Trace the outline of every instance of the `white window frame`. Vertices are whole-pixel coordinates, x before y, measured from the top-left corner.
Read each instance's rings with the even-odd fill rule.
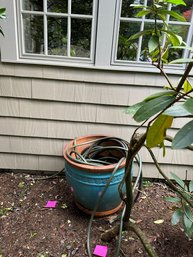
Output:
[[[149,72],[158,73],[159,71],[149,63],[126,63],[117,61],[115,57],[115,53],[118,41],[118,36],[120,13],[121,0],[96,0],[93,20],[94,18],[97,24],[92,36],[94,37],[93,43],[91,60],[76,59],[68,58],[55,58],[54,56],[51,58],[40,58],[40,55],[36,59],[32,56],[22,54],[21,41],[21,34],[18,27],[17,7],[16,2],[20,0],[0,0],[0,7],[5,7],[6,11],[7,19],[1,22],[5,37],[0,36],[1,56],[1,62],[34,64],[47,65],[62,66],[108,70],[128,71]],[[173,74],[182,74],[185,66],[174,65],[172,68],[167,68],[166,72]],[[191,22],[191,30],[193,33],[193,25]]]
[[[93,11],[91,15],[89,15],[71,14],[71,0],[68,0],[68,11],[66,14],[56,13],[51,12],[47,11],[47,0],[43,0],[44,2],[44,10],[42,11],[34,11],[22,10],[22,0],[17,0],[17,2],[16,6],[18,15],[17,14],[18,20],[18,34],[20,59],[33,59],[42,60],[47,59],[52,61],[65,62],[77,62],[94,63],[95,42],[96,28],[96,16],[97,6],[96,8],[97,1],[95,0],[93,2]],[[43,17],[44,35],[44,40],[45,52],[44,54],[26,53],[24,47],[24,38],[23,31],[24,33],[22,14],[30,14],[39,15]],[[70,39],[71,31],[71,18],[73,18],[86,19],[91,20],[91,31],[90,54],[90,58],[82,57],[74,57],[70,56],[70,51],[71,37]],[[67,18],[68,33],[67,52],[67,56],[49,55],[47,51],[48,46],[47,29],[47,18],[50,17],[56,17]]]
[[[136,61],[126,60],[119,60],[115,57],[117,57],[117,52],[119,36],[119,32],[120,22],[127,22],[132,21],[132,22],[136,21],[138,22],[142,21],[141,27],[141,31],[143,30],[145,22],[146,23],[153,23],[153,20],[149,19],[145,19],[145,17],[139,18],[129,18],[121,17],[121,12],[122,0],[118,1],[117,2],[116,10],[117,10],[115,18],[115,24],[118,24],[115,28],[113,49],[112,52],[111,64],[117,66],[123,66],[134,65],[134,67],[144,67],[145,71],[147,66],[151,65],[151,63],[139,61],[140,51],[141,46],[142,42],[142,37],[139,38],[139,46],[137,54],[137,59]],[[192,46],[193,44],[193,14],[192,12],[192,17],[190,21],[189,22],[185,22],[184,26],[189,26],[189,30],[192,31],[192,33],[188,33],[188,36],[186,42],[188,45]],[[180,65],[169,65],[168,64],[167,69],[171,69],[184,70],[186,66],[186,64],[182,64]],[[185,49],[183,58],[191,58],[190,54],[188,54],[188,50],[186,50]],[[182,25],[182,22],[174,21],[169,21],[169,24],[180,25]],[[145,5],[147,2],[147,0],[145,0]],[[169,10],[171,7],[171,5],[169,5]]]

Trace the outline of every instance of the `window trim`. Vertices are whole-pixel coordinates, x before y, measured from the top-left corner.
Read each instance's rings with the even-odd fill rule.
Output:
[[[71,0],[68,0],[69,5],[68,6],[68,14],[60,13],[55,13],[49,12],[45,9],[47,9],[47,0],[42,0],[44,1],[44,10],[40,11],[31,11],[22,9],[22,0],[16,0],[16,11],[18,19],[17,22],[18,26],[17,28],[18,32],[19,52],[19,59],[31,59],[44,60],[48,62],[53,61],[59,61],[77,63],[83,62],[89,64],[94,64],[95,42],[96,33],[97,15],[97,0],[93,0],[93,9],[92,14],[88,15],[75,14],[71,14]],[[68,21],[67,23],[68,31],[67,56],[51,55],[47,54],[47,26],[46,28],[47,22],[47,16],[58,17],[66,17]],[[24,42],[24,38],[23,31],[24,33],[22,14],[30,14],[39,15],[43,16],[44,38],[45,52],[44,54],[26,53],[24,49],[25,47]],[[71,33],[70,20],[72,18],[79,18],[81,19],[86,18],[91,20],[91,35],[90,54],[90,58],[84,57],[74,57],[70,56],[70,43],[71,45],[70,38]]]
[[[118,60],[117,57],[117,50],[118,46],[119,34],[120,25],[121,21],[127,21],[125,22],[132,21],[138,21],[138,22],[142,21],[142,26],[146,23],[153,23],[153,19],[146,19],[144,15],[142,18],[139,18],[121,17],[121,12],[122,0],[116,2],[116,9],[117,11],[115,17],[115,24],[116,24],[113,37],[113,44],[112,48],[111,65],[114,66],[127,66],[132,65],[137,68],[139,67],[144,68],[142,67],[146,68],[151,65],[151,63],[143,62],[138,61],[140,51],[137,52],[137,61],[125,60]],[[189,31],[192,31],[192,33],[188,33],[186,41],[188,45],[193,46],[193,13],[192,11],[192,16],[190,21],[184,23],[187,23],[183,26],[189,26]],[[180,70],[178,71],[184,70],[187,65],[185,64],[180,65],[176,65],[172,64],[174,65],[168,65],[166,69],[169,71],[175,69]],[[169,21],[169,18],[168,20],[169,24],[182,25],[182,22],[176,21]],[[191,54],[186,50],[185,50],[183,59],[184,58],[191,58]],[[141,36],[139,39],[139,43],[140,47],[138,48],[141,48],[142,38]],[[140,29],[142,30],[144,28],[143,27]],[[145,2],[146,5],[147,1],[147,0]],[[168,7],[171,8],[171,5]]]
[[[114,64],[112,61],[113,54],[112,47],[114,43],[116,31],[114,32],[116,20],[115,14],[118,2],[121,0],[113,0],[97,1],[96,8],[96,16],[97,22],[96,31],[97,37],[94,38],[95,44],[95,52],[93,52],[93,63],[85,62],[81,60],[69,60],[61,58],[55,58],[45,59],[40,57],[36,58],[32,56],[22,57],[21,59],[19,52],[19,39],[16,15],[17,15],[16,8],[16,0],[9,1],[5,0],[0,0],[0,6],[6,7],[7,11],[7,19],[2,21],[2,26],[5,36],[5,37],[0,36],[1,56],[1,62],[14,63],[43,65],[54,66],[61,66],[81,68],[86,68],[98,70],[127,71],[159,73],[159,71],[150,64],[118,63]],[[177,66],[168,67],[164,70],[169,74],[182,74],[184,70],[184,67],[180,67],[176,65]],[[191,29],[193,32],[193,23],[191,23]],[[108,7],[108,15],[105,13]],[[193,76],[193,71],[191,73]]]

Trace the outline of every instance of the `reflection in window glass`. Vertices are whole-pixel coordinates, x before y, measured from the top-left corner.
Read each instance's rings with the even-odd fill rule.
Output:
[[[72,4],[71,13],[76,14],[83,14],[90,15],[92,14],[92,10],[93,0],[72,0]]]
[[[67,54],[67,19],[65,18],[57,18],[49,17],[48,20],[48,54],[51,55],[57,55],[66,56]]]
[[[140,56],[140,61],[144,61],[148,62],[152,60],[149,59],[148,52],[148,42],[150,38],[150,35],[144,35],[142,38],[142,44]],[[145,23],[144,28],[144,30],[152,30],[154,27],[154,23]],[[159,23],[161,24],[158,24],[158,29],[162,29],[161,28],[163,25],[163,23]],[[162,42],[159,43],[162,44]]]
[[[68,0],[48,0],[47,3],[47,10],[51,12],[62,13],[67,13],[68,11]]]
[[[80,57],[85,57],[89,58],[90,56],[90,52],[91,34],[91,20],[85,19],[71,19],[71,52],[70,50],[71,56]]]
[[[132,60],[132,61],[136,60],[137,51],[138,47],[138,40],[132,41],[133,42],[128,42],[128,38],[132,35],[140,31],[140,23],[138,22],[121,22],[120,24],[120,28],[118,44],[117,57],[118,60]]]
[[[143,5],[144,4],[144,0],[122,0],[122,4],[121,17],[135,17],[135,16],[139,10],[140,9],[135,9],[131,6],[129,5],[134,4],[139,4]]]
[[[188,26],[180,25],[175,25],[171,24],[173,25],[169,25],[169,29],[174,33],[176,33],[183,38],[183,39],[185,42],[188,34],[188,30],[189,28]],[[170,48],[169,55],[169,61],[171,61],[175,59],[182,58],[183,56],[183,50],[181,49]]]
[[[23,28],[24,26],[23,37],[23,42],[25,42],[25,53],[32,53],[57,56],[63,56],[68,58],[75,57],[82,57],[87,59],[91,57],[91,48],[92,42],[91,37],[91,33],[94,28],[93,23],[94,18],[93,16],[93,4],[94,0],[22,0],[22,11],[21,9]],[[36,10],[40,12],[35,13]]]
[[[23,0],[22,2],[22,6],[23,10],[36,11],[43,11],[43,0]]]
[[[192,0],[184,0],[184,1],[186,4],[186,6],[182,5],[174,6],[172,8],[173,11],[175,11],[180,14],[183,15],[186,20],[186,21],[190,21],[191,20],[192,12],[193,3]],[[175,18],[171,17],[170,16],[170,20],[176,20]]]
[[[37,54],[43,53],[44,49],[43,50],[44,46],[43,29],[43,17],[41,16],[25,14],[23,16],[24,34],[24,39],[25,45],[24,45],[26,54],[27,53],[39,53]]]

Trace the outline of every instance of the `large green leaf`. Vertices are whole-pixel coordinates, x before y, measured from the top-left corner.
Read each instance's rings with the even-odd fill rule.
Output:
[[[182,200],[180,198],[176,197],[164,197],[164,201],[165,200],[172,203],[178,203]]]
[[[2,19],[6,18],[5,11],[7,10],[4,8],[0,8],[0,18]]]
[[[144,102],[140,102],[138,103],[128,107],[126,110],[126,113],[133,116],[139,109],[140,108],[144,105]]]
[[[152,30],[143,30],[145,31],[141,31],[135,34],[128,38],[130,39],[128,39],[129,41],[137,39],[141,36],[145,35],[149,35],[152,34]]]
[[[179,117],[191,115],[191,113],[186,110],[183,104],[180,104],[172,106],[166,110],[163,114],[170,116],[177,117]]]
[[[186,190],[187,190],[187,187],[183,180],[178,177],[175,173],[171,172],[171,174],[176,183],[182,188]]]
[[[160,115],[154,122],[150,128],[149,129],[147,134],[146,143],[149,148],[155,147],[156,146],[160,144],[164,141],[165,133],[166,135],[166,130],[171,127],[173,119],[173,117],[164,115]]]
[[[192,179],[189,183],[189,192],[193,192],[193,181]]]
[[[193,114],[193,99],[189,99],[185,101],[187,102],[184,103],[184,108],[189,112],[192,114]]]
[[[172,64],[176,64],[185,63],[189,63],[193,62],[193,59],[191,58],[181,58],[174,60],[169,63]]]
[[[150,13],[152,11],[150,10],[141,10],[141,11],[137,13],[136,17],[141,17]]]
[[[192,226],[192,221],[188,218],[186,214],[184,214],[184,218],[183,219],[185,230],[189,230]]]
[[[159,45],[159,37],[155,35],[151,37],[148,42],[148,48],[150,53],[154,51]]]
[[[186,3],[182,0],[166,0],[167,3],[170,3],[176,5],[186,5]]]
[[[190,208],[189,205],[185,205],[184,207],[185,213],[188,219],[193,223],[193,216]]]
[[[177,19],[177,20],[185,22],[186,20],[183,16],[174,11],[165,10],[161,10],[160,13],[165,15],[169,15]]]
[[[192,120],[186,124],[186,125],[181,128],[175,136],[172,143],[172,147],[177,149],[181,149],[186,147],[192,144],[193,142],[193,120]]]
[[[174,47],[175,46],[180,46],[182,44],[183,40],[184,39],[180,36],[176,34],[171,31],[167,30],[162,30],[164,29],[160,30],[165,33],[167,37]]]
[[[174,225],[178,224],[178,222],[179,222],[181,218],[183,213],[179,207],[173,214],[171,220],[171,224]]]
[[[135,114],[133,118],[138,122],[141,122],[148,119],[157,113],[161,111],[169,105],[175,100],[175,97],[173,96],[163,96],[151,100],[145,103]]]
[[[176,92],[171,90],[166,90],[156,93],[153,94],[144,99],[144,101],[148,101],[162,96],[172,96],[176,95]]]
[[[192,86],[188,79],[186,79],[183,85],[184,90],[186,93],[190,91],[191,89],[192,91]]]

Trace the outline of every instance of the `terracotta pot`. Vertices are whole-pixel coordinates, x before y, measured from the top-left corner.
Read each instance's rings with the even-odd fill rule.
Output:
[[[91,214],[95,206],[97,201],[107,182],[111,176],[114,169],[117,163],[112,164],[108,165],[95,166],[82,163],[78,163],[69,157],[67,154],[72,148],[74,144],[74,139],[64,146],[64,153],[65,165],[66,177],[67,181],[71,188],[74,196],[75,202],[80,209],[87,213]],[[111,214],[115,212],[121,208],[121,199],[119,195],[118,188],[119,184],[123,178],[124,174],[125,160],[124,160],[116,172],[106,191],[101,200],[96,212],[95,216],[103,216]],[[86,143],[87,142],[107,137],[103,135],[91,135],[89,136],[81,137],[76,139],[76,145],[84,143],[86,144],[76,147],[76,151],[81,154],[92,143]],[[75,154],[73,153],[70,155],[75,158]]]

